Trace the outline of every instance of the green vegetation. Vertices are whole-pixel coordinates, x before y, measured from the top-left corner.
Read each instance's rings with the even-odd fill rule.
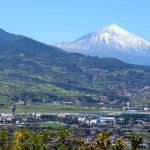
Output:
[[[84,112],[82,113],[91,112],[98,112],[105,111],[103,108],[103,110],[99,108],[99,109],[94,108],[90,108],[82,106],[76,105],[70,105],[54,104],[32,104],[28,106],[26,105],[18,105],[16,111],[18,113],[31,113],[35,112],[48,113],[56,113],[60,112],[58,113],[69,112]],[[9,107],[0,107],[0,111],[1,113],[8,112],[6,113],[11,112],[11,108]]]
[[[132,136],[130,140],[131,140],[131,150],[136,150],[140,147],[138,146],[143,143],[143,141],[142,137],[136,136]]]
[[[59,129],[64,128],[64,125],[59,123],[53,122],[55,123],[47,122],[40,122],[32,124],[35,125],[33,126],[44,127],[51,128],[56,130]]]
[[[52,131],[48,129],[36,131],[37,132],[30,130],[26,129],[22,128],[24,129],[19,129],[14,132],[13,133],[7,130],[0,130],[0,150],[10,150],[8,149],[15,150],[124,150],[126,149],[126,145],[121,138],[117,138],[115,143],[112,142],[110,136],[108,132],[101,132],[95,142],[86,143],[80,138],[72,138],[73,134],[72,134],[71,130],[57,129],[59,130],[53,131]],[[130,141],[128,142],[131,143],[130,149],[133,150],[138,150],[140,148],[140,144],[142,144],[142,138],[138,136],[132,136]]]
[[[145,106],[149,104],[149,100],[150,86],[150,67],[133,65],[125,63],[119,60],[111,58],[100,58],[96,57],[84,56],[79,54],[71,53],[67,53],[55,47],[49,46],[29,38],[12,34],[3,31],[1,32],[6,36],[2,36],[0,47],[0,58],[1,62],[0,69],[0,100],[4,105],[6,100],[6,103],[12,103],[8,100],[17,102],[21,100],[26,101],[37,103],[41,102],[45,103],[45,102],[49,103],[55,101],[73,101],[78,100],[84,103],[101,103],[103,98],[101,97],[105,96],[107,101],[111,103],[115,101],[116,106],[120,107],[123,102],[129,101],[136,104],[136,100],[138,100],[137,104],[142,104],[144,99]]]

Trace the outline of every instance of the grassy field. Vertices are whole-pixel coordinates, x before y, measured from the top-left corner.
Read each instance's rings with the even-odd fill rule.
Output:
[[[49,104],[33,105],[33,104],[28,106],[20,105],[22,106],[17,106],[16,112],[19,113],[30,113],[34,112],[47,113],[54,113],[69,112],[76,112],[74,113],[83,112],[83,113],[90,112],[97,112],[106,111],[103,109],[90,108],[77,105],[67,105],[53,104]],[[11,111],[10,105],[9,107],[0,107],[0,113],[10,113]]]
[[[49,127],[55,129],[59,129],[64,128],[65,125],[64,124],[53,122],[55,123],[51,122],[40,122],[32,124],[35,126],[42,127]]]

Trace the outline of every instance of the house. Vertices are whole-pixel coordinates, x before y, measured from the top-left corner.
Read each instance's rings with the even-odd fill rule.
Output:
[[[95,124],[95,125],[101,122],[100,121],[99,119],[92,119],[94,120],[90,120],[90,124]]]
[[[86,118],[84,117],[79,117],[78,119],[78,123],[79,122],[81,123],[86,122]]]
[[[57,114],[41,114],[40,119],[41,117],[42,121],[58,121],[59,118]]]
[[[99,121],[100,119],[100,123],[104,124],[111,123],[116,123],[116,121],[115,117],[100,117]]]

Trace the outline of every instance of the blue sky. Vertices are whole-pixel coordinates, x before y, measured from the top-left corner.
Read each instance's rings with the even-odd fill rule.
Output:
[[[59,41],[71,41],[81,36],[86,33],[88,33],[102,27],[110,25],[114,23],[127,30],[149,41],[150,41],[150,0],[0,0],[0,27],[8,31],[13,33],[25,35],[46,43],[51,43]]]

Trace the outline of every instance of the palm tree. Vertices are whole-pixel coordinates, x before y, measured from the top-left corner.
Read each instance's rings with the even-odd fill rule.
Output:
[[[60,142],[65,143],[66,138],[70,135],[71,131],[72,130],[66,130],[62,129],[58,131],[57,134],[59,141]]]
[[[51,140],[52,136],[51,132],[49,132],[51,131],[47,129],[47,130],[42,131],[39,133],[42,137],[43,136],[42,140],[45,144]]]
[[[121,138],[117,138],[119,139],[116,139],[116,143],[115,144],[112,148],[112,150],[125,150],[125,144]]]
[[[72,140],[74,148],[77,149],[78,147],[78,150],[82,150],[85,149],[85,142],[81,139],[79,139],[75,138],[74,140],[73,138],[73,142]]]
[[[42,133],[30,132],[29,139],[28,139],[26,144],[27,148],[27,149],[34,150],[45,150],[45,144],[43,143],[44,135],[40,134]]]
[[[142,137],[135,135],[136,136],[132,136],[130,140],[131,144],[131,150],[137,150],[141,143],[142,145],[143,141]]]

